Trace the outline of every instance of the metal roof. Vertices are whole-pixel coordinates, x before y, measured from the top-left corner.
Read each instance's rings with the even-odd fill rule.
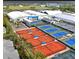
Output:
[[[56,25],[61,27],[70,31],[75,32],[75,26],[67,23],[53,23]]]
[[[36,11],[31,10],[27,10],[23,12],[27,13],[39,16],[44,15],[42,16],[47,15]]]
[[[10,18],[14,20],[20,17],[23,17],[28,16],[30,15],[23,12],[17,11],[13,11],[11,12],[10,12],[7,14]]]
[[[64,13],[57,13],[59,14],[55,14],[54,16],[61,19],[66,20],[70,20],[75,22],[75,17],[72,15],[71,15]]]
[[[52,10],[54,11],[50,10],[45,10],[42,12],[47,12],[49,16],[50,15],[54,15],[59,13],[63,13],[59,10]]]
[[[53,17],[58,18],[57,21],[58,19],[63,20],[67,22],[72,23],[74,24],[75,22],[75,15],[73,15],[70,13],[63,12],[59,10],[52,10],[54,11],[50,10],[45,10],[42,12],[47,12],[48,14],[49,15]]]

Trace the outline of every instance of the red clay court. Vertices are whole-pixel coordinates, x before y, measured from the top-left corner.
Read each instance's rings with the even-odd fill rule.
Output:
[[[57,41],[55,40],[57,39],[55,39],[50,36],[46,34],[40,30],[34,27],[31,27],[31,28],[23,30],[17,31],[15,32],[18,34],[23,38],[24,38],[25,41],[32,44],[34,47],[34,51],[39,51],[46,56],[48,56],[61,51],[67,48],[66,47],[64,44],[63,44]]]
[[[66,49],[66,46],[58,42],[53,41],[51,42],[50,42],[43,46],[40,45],[35,47],[35,51],[39,51],[46,56],[48,56],[52,54],[56,53],[65,49]]]

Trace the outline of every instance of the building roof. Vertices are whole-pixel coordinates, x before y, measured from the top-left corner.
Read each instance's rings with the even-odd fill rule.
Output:
[[[63,20],[74,24],[75,22],[75,16],[73,14],[60,11],[61,10],[55,10],[53,11],[49,10],[45,10],[42,12],[47,12],[49,14],[47,15],[53,16],[60,19],[61,20]],[[57,18],[57,20],[58,20],[58,19]]]
[[[18,54],[17,50],[15,50],[13,46],[13,42],[9,40],[3,40],[3,48],[4,46],[3,51],[3,55],[4,59],[20,59]]]
[[[27,13],[39,16],[40,14],[40,16],[43,15],[47,15],[36,11],[31,10],[27,10],[23,12]]]
[[[11,11],[13,12],[9,12],[7,15],[12,19],[16,19],[20,17],[23,17],[28,16],[30,15],[23,12],[17,11]]]
[[[46,10],[44,11],[48,13],[48,15],[54,15],[59,13],[63,13],[59,10],[53,10],[55,11],[50,10]]]
[[[63,20],[68,20],[75,21],[75,17],[72,15],[71,15],[64,13],[60,13],[53,15],[58,18],[65,19]]]
[[[53,23],[56,25],[61,27],[70,31],[75,32],[75,26],[64,22],[59,22],[61,23]]]
[[[25,17],[23,19],[25,20],[23,21],[32,22],[34,21],[30,20]]]

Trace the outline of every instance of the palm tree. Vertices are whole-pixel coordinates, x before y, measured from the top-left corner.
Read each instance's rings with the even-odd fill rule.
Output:
[[[34,59],[45,59],[45,56],[40,52],[36,52],[34,56]]]
[[[19,27],[20,23],[21,22],[17,21],[15,23],[17,29]]]

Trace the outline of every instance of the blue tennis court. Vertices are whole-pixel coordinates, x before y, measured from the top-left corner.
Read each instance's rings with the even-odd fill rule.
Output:
[[[52,28],[44,30],[45,32],[49,34],[56,31],[61,30],[58,28]]]
[[[38,29],[39,27],[42,31],[43,30],[50,28],[53,28],[53,26],[49,25],[45,25],[41,26],[38,26]]]
[[[50,35],[56,38],[58,38],[68,34],[68,32],[62,31],[63,32],[54,33],[56,34],[52,34]]]
[[[68,45],[72,46],[75,45],[75,38],[70,38],[65,41]]]

